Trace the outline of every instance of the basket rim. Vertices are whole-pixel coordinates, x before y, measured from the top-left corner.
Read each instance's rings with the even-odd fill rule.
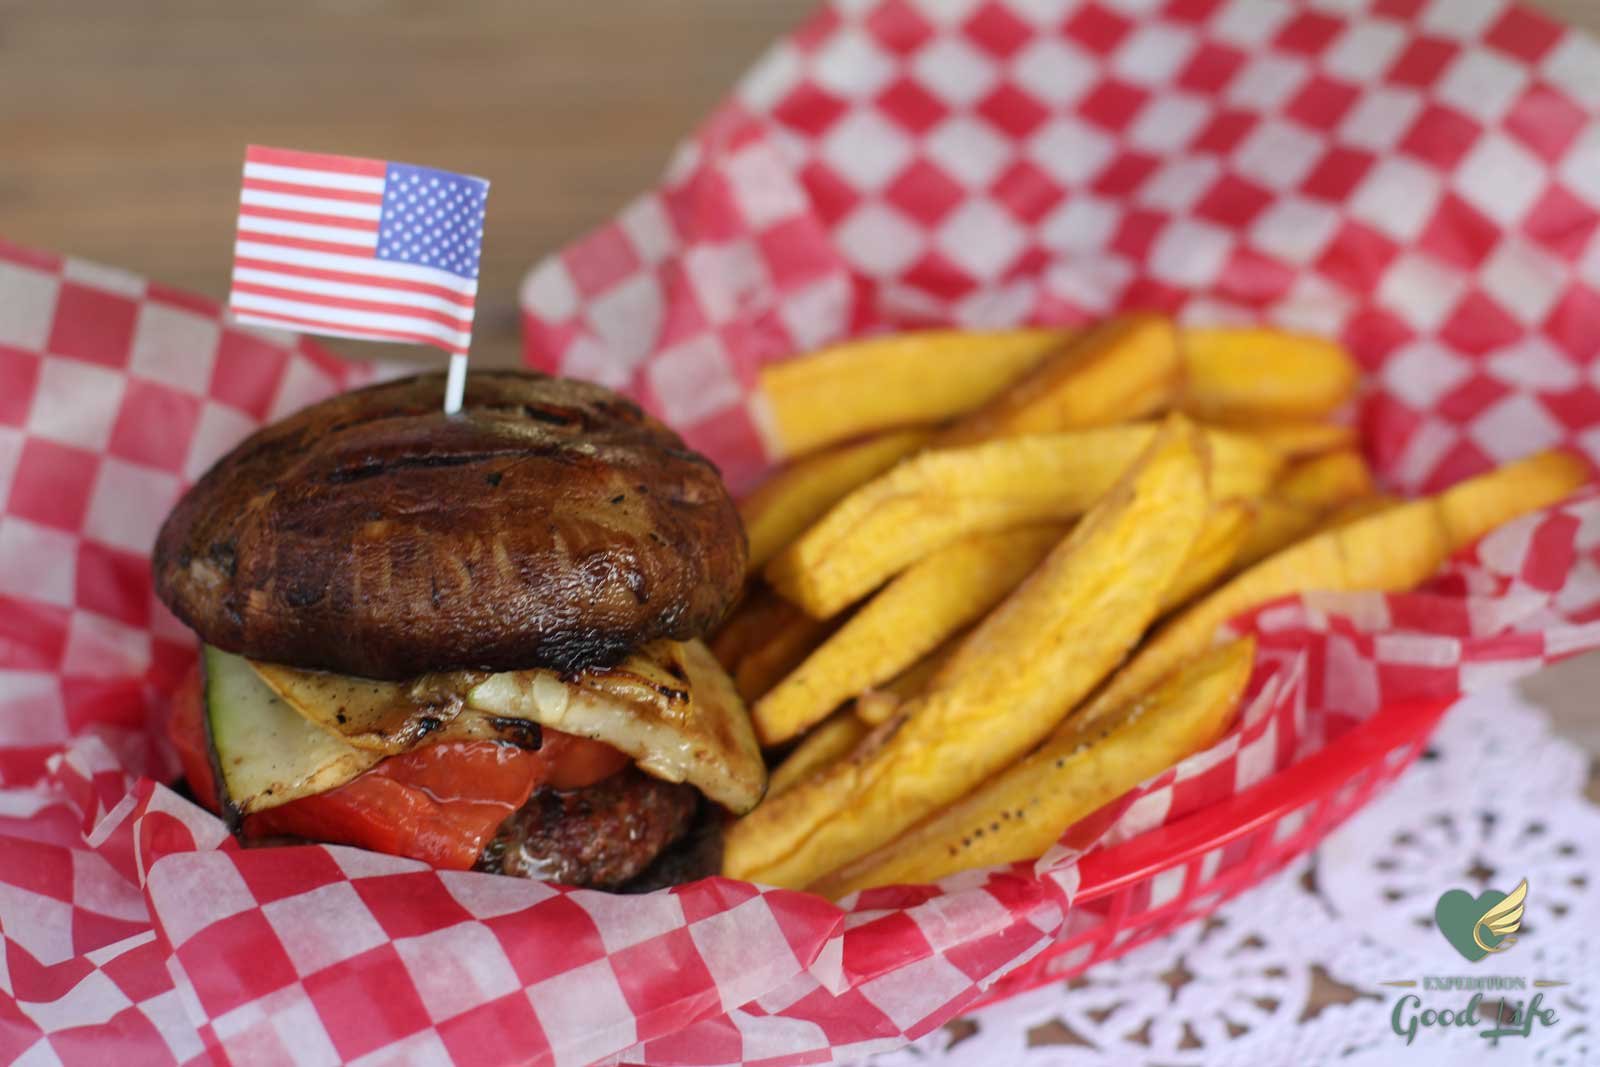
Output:
[[[1385,707],[1313,755],[1275,773],[1253,787],[1174,822],[1153,829],[1123,843],[1087,852],[1078,862],[1079,882],[1075,904],[1102,898],[1254,832],[1332,793],[1359,773],[1380,763],[1398,748],[1423,745],[1444,713],[1461,698],[1454,696],[1403,700]]]

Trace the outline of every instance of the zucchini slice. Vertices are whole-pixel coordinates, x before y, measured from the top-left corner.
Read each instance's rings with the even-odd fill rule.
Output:
[[[381,759],[381,753],[359,750],[300,716],[262,681],[246,659],[207,645],[204,650],[206,713],[225,799],[241,815],[264,810],[302,797],[328,791],[358,776]]]

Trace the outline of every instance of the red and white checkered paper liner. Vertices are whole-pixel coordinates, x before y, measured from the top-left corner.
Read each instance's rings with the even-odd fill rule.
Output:
[[[1393,0],[1299,5],[1219,0],[977,2],[834,4],[772,50],[680,153],[659,189],[531,275],[523,291],[531,361],[634,391],[744,483],[765,465],[749,391],[760,364],[852,333],[928,323],[1068,322],[1127,307],[1166,307],[1188,320],[1265,319],[1343,337],[1370,374],[1359,412],[1375,465],[1394,488],[1423,491],[1548,444],[1600,453],[1600,46],[1495,0]],[[843,911],[815,898],[720,879],[631,899],[429,867],[340,847],[237,850],[216,821],[163,786],[175,767],[158,739],[167,696],[193,659],[192,637],[152,599],[146,555],[156,527],[182,487],[249,429],[364,376],[305,343],[228,325],[215,305],[105,268],[0,244],[0,1058],[20,1063],[219,1062],[798,1064],[851,1058],[928,1031],[1053,941],[1077,883],[1072,851],[931,887],[870,891]],[[1129,837],[1262,781],[1390,702],[1498,680],[1600,643],[1600,497],[1592,493],[1491,535],[1422,593],[1302,598],[1255,613],[1263,651],[1244,721],[1222,744],[1143,785],[1097,822],[1099,842]]]

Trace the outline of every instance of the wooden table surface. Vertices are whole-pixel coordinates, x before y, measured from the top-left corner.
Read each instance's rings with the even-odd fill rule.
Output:
[[[605,219],[634,194],[652,184],[670,150],[768,43],[812,9],[812,0],[494,0],[445,4],[423,0],[285,0],[268,6],[193,0],[65,0],[27,5],[0,2],[0,235],[119,266],[221,299],[225,299],[243,145],[251,142],[405,160],[483,175],[492,180],[473,361],[510,364],[517,356],[516,288],[531,262]],[[1535,680],[1529,687],[1566,727],[1600,746],[1587,695],[1600,683],[1600,658],[1588,657]],[[1543,0],[1541,7],[1600,31],[1600,0]],[[1314,989],[1309,1014],[1355,994],[1328,982]],[[342,351],[370,354],[375,346],[334,342]],[[382,355],[397,356],[403,346],[382,346]]]
[[[405,160],[483,175],[492,180],[474,348],[475,362],[511,363],[517,356],[516,286],[531,262],[610,216],[635,193],[652,185],[671,148],[775,37],[804,18],[814,0],[471,0],[450,5],[424,0],[286,0],[272,5],[192,0],[63,0],[47,3],[0,2],[0,233],[23,243],[66,251],[222,299],[226,296],[243,145],[249,142]],[[1600,29],[1597,0],[1545,0],[1545,7]],[[346,353],[372,354],[374,345],[333,342]]]
[[[517,354],[516,286],[533,261],[604,220],[632,196],[653,184],[670,151],[769,43],[805,17],[813,0],[489,0],[288,0],[270,5],[198,0],[74,0],[27,4],[0,1],[0,234],[19,242],[66,251],[225,300],[243,148],[255,143],[403,160],[486,176],[492,181],[474,344],[474,362],[512,362]],[[403,346],[334,343],[344,351],[395,357]]]

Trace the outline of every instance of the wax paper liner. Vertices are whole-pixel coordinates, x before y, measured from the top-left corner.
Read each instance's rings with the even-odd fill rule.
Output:
[[[365,376],[303,341],[228,325],[214,304],[102,267],[4,244],[0,260],[0,1057],[17,1062],[289,1062],[795,1064],[849,1059],[928,1031],[1052,942],[1070,912],[1078,850],[1161,826],[1281,771],[1389,702],[1497,681],[1600,643],[1600,498],[1590,493],[1492,534],[1415,595],[1301,597],[1237,622],[1262,637],[1247,713],[1222,743],[1143,785],[1037,863],[955,877],[941,886],[874,890],[838,908],[812,897],[719,879],[630,899],[471,874],[335,847],[240,851],[213,819],[164,786],[175,766],[157,739],[171,689],[193,659],[192,637],[152,600],[147,553],[155,528],[183,486],[252,427]],[[1189,321],[1266,320],[1341,337],[1369,374],[1357,413],[1374,465],[1390,488],[1421,492],[1548,444],[1600,453],[1600,125],[1600,48],[1524,9],[1481,0],[1284,5],[1210,0],[970,3],[833,4],[775,46],[678,154],[659,188],[531,274],[522,292],[530,360],[636,393],[745,484],[766,465],[750,388],[759,365],[846,335],[930,323],[1071,322],[1131,306],[1165,308]]]

